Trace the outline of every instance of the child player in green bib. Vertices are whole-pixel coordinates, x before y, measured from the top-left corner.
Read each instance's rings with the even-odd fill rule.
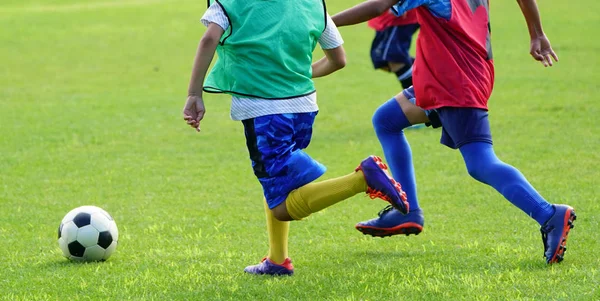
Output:
[[[269,244],[268,254],[259,264],[246,267],[244,271],[252,274],[293,275],[293,267],[287,251],[289,221],[298,220],[357,194],[366,192],[371,198],[380,198],[390,203],[401,212],[408,212],[407,199],[399,184],[389,176],[386,166],[379,157],[371,156],[362,161],[354,171],[347,175],[314,183],[327,169],[304,152],[311,139],[313,124],[318,111],[316,93],[312,78],[325,76],[345,66],[345,55],[341,35],[332,21],[322,0],[262,0],[248,1],[218,0],[211,4],[200,21],[208,27],[200,41],[195,59],[183,114],[184,120],[198,131],[205,112],[203,93],[226,93],[232,96],[231,118],[242,122],[253,170],[263,189]],[[324,58],[312,64],[312,53],[318,42],[325,54]],[[218,57],[209,74],[205,77],[216,50]]]

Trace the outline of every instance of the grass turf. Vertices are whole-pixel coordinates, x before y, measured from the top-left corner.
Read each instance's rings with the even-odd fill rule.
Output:
[[[192,300],[599,300],[598,237],[600,210],[598,195],[600,131],[596,119],[600,112],[597,91],[600,42],[593,38],[600,23],[598,2],[589,0],[571,3],[552,0],[540,2],[546,30],[561,61],[549,70],[529,58],[527,32],[516,2],[492,2],[493,45],[497,71],[495,91],[490,102],[492,127],[497,153],[503,160],[518,167],[549,201],[574,205],[579,216],[570,238],[564,263],[547,267],[542,257],[542,245],[537,224],[489,188],[469,178],[458,153],[438,145],[440,130],[424,129],[406,132],[413,148],[421,204],[426,214],[425,232],[418,236],[377,239],[363,236],[352,228],[355,222],[373,217],[384,204],[360,195],[291,225],[290,249],[297,275],[287,278],[253,277],[242,273],[243,266],[256,263],[265,254],[267,247],[261,192],[249,166],[241,124],[228,119],[228,97],[207,95],[207,113],[200,135],[186,127],[180,116],[195,48],[204,28],[197,22],[205,9],[203,1],[140,1],[4,0],[0,5],[0,181],[0,291],[4,300]],[[317,81],[321,109],[309,153],[330,168],[325,178],[349,173],[366,155],[382,154],[370,124],[370,116],[377,106],[401,90],[393,75],[372,71],[367,53],[373,33],[364,25],[342,28],[349,65],[339,73]],[[61,257],[55,231],[64,214],[75,207],[88,204],[98,205],[113,214],[120,228],[120,246],[106,263],[74,264]],[[359,2],[328,1],[331,14]]]

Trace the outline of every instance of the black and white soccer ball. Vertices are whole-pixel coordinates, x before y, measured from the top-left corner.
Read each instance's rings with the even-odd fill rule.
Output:
[[[58,229],[58,244],[64,256],[72,260],[81,261],[102,261],[108,259],[116,249],[118,241],[118,228],[113,218],[104,210],[98,207],[92,206],[82,206],[72,210],[65,215]]]

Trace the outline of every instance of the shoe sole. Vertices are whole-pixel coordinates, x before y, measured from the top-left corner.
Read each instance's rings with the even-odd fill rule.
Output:
[[[423,227],[416,223],[406,223],[404,224],[390,228],[381,228],[368,226],[358,225],[355,226],[356,229],[365,235],[370,235],[374,237],[382,237],[380,238],[389,237],[395,235],[404,235],[408,236],[412,234],[417,235],[422,232]]]
[[[563,230],[562,237],[555,253],[552,258],[548,262],[548,264],[559,263],[564,259],[564,254],[566,251],[566,244],[569,232],[574,226],[573,222],[576,220],[576,215],[573,209],[569,209],[565,215],[564,220],[564,225]]]
[[[394,188],[398,193],[400,197],[400,201],[402,205],[397,204],[390,200],[383,199],[389,203],[397,210],[404,214],[407,214],[409,210],[409,203],[402,198],[402,194],[405,192],[401,188],[400,184],[390,175],[388,167],[379,156],[370,156],[378,166],[385,176],[387,177],[394,187]]]
[[[256,273],[245,271],[243,272],[246,274],[258,276],[265,276],[280,277],[289,276],[293,276],[293,272],[287,273]]]

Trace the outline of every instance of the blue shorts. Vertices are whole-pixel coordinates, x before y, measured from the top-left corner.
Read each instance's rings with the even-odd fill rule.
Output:
[[[473,142],[483,142],[492,143],[492,139],[488,116],[488,112],[482,109],[474,108],[444,107],[432,110],[424,110],[431,122],[427,124],[436,128],[440,126],[442,127],[441,143],[451,148],[456,149],[466,144]],[[402,92],[405,97],[415,105],[416,101],[413,87],[411,86]]]
[[[471,108],[443,107],[435,110],[442,124],[442,135],[440,141],[443,144],[451,148],[456,149],[466,144],[474,142],[486,142],[492,144],[492,137],[488,117],[488,113],[485,109]]]
[[[325,173],[326,169],[324,165],[316,161],[303,151],[309,144],[312,134],[312,128],[317,112],[297,113],[268,115],[241,121],[244,127],[247,145],[254,172],[262,186],[264,195],[270,210],[284,202],[290,192],[315,180]]]
[[[409,25],[395,26],[387,28],[382,31],[377,31],[371,47],[371,58],[375,69],[379,69],[384,67],[388,67],[388,62],[405,63],[403,64],[412,65],[413,60],[409,53],[413,35],[420,26],[417,24],[407,24]]]

